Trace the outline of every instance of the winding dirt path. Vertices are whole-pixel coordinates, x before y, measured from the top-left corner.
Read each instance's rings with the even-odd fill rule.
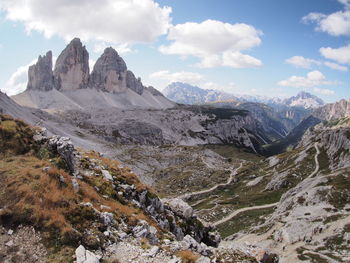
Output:
[[[183,199],[184,200],[189,198],[193,196],[194,196],[211,192],[215,190],[219,187],[223,186],[227,186],[227,185],[231,184],[232,181],[234,177],[237,173],[240,168],[242,168],[243,164],[242,162],[240,165],[240,166],[232,171],[232,169],[230,175],[226,183],[223,183],[215,185],[212,187],[211,188],[199,191],[192,192],[181,195],[177,198]]]
[[[236,210],[227,216],[220,220],[213,223],[212,224],[213,226],[217,226],[230,220],[236,216],[240,213],[252,210],[256,210],[260,209],[269,208],[276,206],[278,203],[277,201],[276,203],[263,205],[250,207],[247,207]]]
[[[319,164],[318,157],[320,153],[320,151],[318,147],[318,143],[317,141],[314,145],[315,149],[316,149],[316,153],[314,157],[315,162],[316,166],[314,171],[308,176],[308,178],[312,178],[313,177],[318,173],[319,169]]]
[[[240,213],[247,211],[259,209],[270,208],[275,206],[279,203],[277,201],[276,203],[263,205],[259,206],[249,207],[239,209],[234,211],[230,214],[222,219],[211,224],[214,226],[217,226],[221,224],[230,220],[236,216]],[[319,169],[319,164],[318,157],[320,153],[320,151],[318,147],[318,143],[317,142],[314,144],[315,150],[316,148],[316,153],[314,157],[315,162],[316,166],[314,171],[307,177],[310,178],[314,176],[318,173]]]

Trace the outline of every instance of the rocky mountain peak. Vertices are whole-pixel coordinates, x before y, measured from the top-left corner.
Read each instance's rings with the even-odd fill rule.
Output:
[[[143,86],[140,79],[136,79],[136,78],[132,72],[128,70],[125,62],[119,55],[116,50],[111,47],[104,49],[104,52],[96,62],[93,69],[90,80],[90,86],[99,90],[116,93],[119,92],[124,92],[128,87],[140,95],[143,91]]]
[[[324,105],[325,104],[323,100],[316,96],[304,91],[302,91],[297,94],[297,95],[284,100],[283,103],[284,104],[288,106],[301,107],[307,109],[313,108],[317,108]]]
[[[52,60],[52,53],[53,52],[49,51],[43,56],[39,56],[37,63],[29,67],[28,74],[28,80],[27,89],[34,89],[42,91],[47,91],[53,89],[54,85],[53,84]]]
[[[55,86],[57,90],[74,90],[88,87],[89,77],[89,55],[86,49],[82,44],[79,38],[74,38],[67,46],[58,57],[56,63],[54,71]]]

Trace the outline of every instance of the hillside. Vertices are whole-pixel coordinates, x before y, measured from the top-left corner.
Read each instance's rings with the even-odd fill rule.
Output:
[[[30,127],[23,122],[1,114],[0,125],[1,162],[0,169],[0,179],[3,186],[0,201],[0,221],[2,231],[0,235],[0,260],[20,262],[73,262],[73,254],[78,262],[128,262],[131,258],[148,262],[167,262],[173,260],[188,262],[203,255],[217,258],[218,262],[224,262],[219,258],[231,256],[233,263],[243,259],[249,262],[257,262],[252,256],[241,251],[229,251],[212,248],[219,243],[219,238],[192,215],[192,209],[185,203],[178,199],[160,200],[151,189],[142,184],[130,170],[119,163],[102,157],[99,153],[75,148],[68,138],[56,136],[47,137],[43,129]],[[25,242],[26,246],[22,247],[20,242]]]

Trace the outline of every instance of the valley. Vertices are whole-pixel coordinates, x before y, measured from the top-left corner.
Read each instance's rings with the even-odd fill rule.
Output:
[[[78,262],[223,262],[346,262],[350,260],[349,240],[350,194],[349,186],[350,166],[350,134],[348,100],[328,105],[313,95],[303,92],[286,100],[250,101],[241,97],[230,97],[226,94],[206,93],[189,85],[171,84],[166,93],[180,95],[181,101],[172,101],[154,88],[145,86],[126,66],[125,62],[113,48],[106,48],[90,73],[87,50],[76,37],[68,45],[59,56],[53,69],[51,52],[39,57],[38,62],[29,68],[29,81],[27,90],[11,98],[0,92],[0,154],[0,180],[1,184],[0,221],[5,231],[15,231],[15,238],[21,238],[21,231],[38,231],[38,239],[47,241],[47,246],[37,248],[42,255],[39,262],[73,262],[73,253]],[[1,242],[0,260],[14,258],[16,249],[9,242],[14,240],[4,234]],[[91,257],[91,261],[78,260],[81,254]],[[187,102],[186,97],[193,105],[178,104]],[[27,262],[35,262],[30,254]],[[26,261],[25,255],[17,256]]]

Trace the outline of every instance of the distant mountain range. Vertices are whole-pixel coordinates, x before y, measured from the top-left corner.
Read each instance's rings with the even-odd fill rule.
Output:
[[[264,97],[264,96],[236,95],[216,90],[209,90],[205,89],[185,83],[175,82],[170,84],[163,90],[163,94],[169,99],[178,103],[187,104],[202,104],[216,102],[251,102],[262,103],[273,106],[277,106],[281,105],[291,107],[301,107],[307,109],[312,109],[317,108],[325,104],[323,100],[314,95],[303,91],[299,93],[295,96],[285,99]]]

